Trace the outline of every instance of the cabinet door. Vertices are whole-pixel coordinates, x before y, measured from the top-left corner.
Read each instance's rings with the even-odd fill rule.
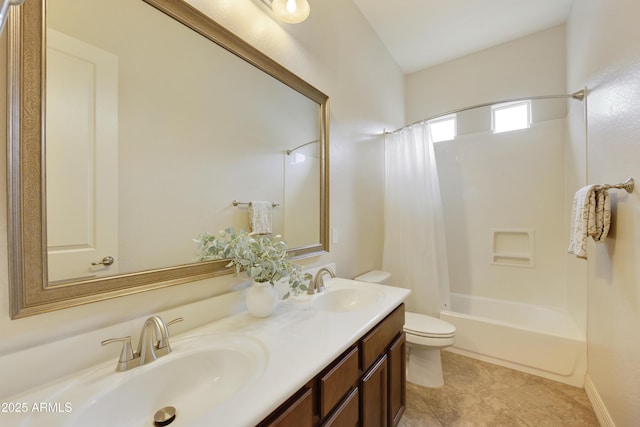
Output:
[[[268,419],[259,424],[260,427],[312,427],[313,423],[313,411],[312,388],[305,388],[298,393],[279,408]]]
[[[388,385],[387,356],[383,355],[371,368],[363,377],[361,381],[361,425],[367,427],[382,427],[387,426],[388,421],[387,416],[388,412],[387,407]]]
[[[389,425],[394,426],[398,425],[406,406],[406,336],[403,332],[391,345],[388,350],[389,386]]]

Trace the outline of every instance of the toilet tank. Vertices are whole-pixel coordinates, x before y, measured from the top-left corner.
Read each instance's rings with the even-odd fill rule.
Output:
[[[353,279],[355,280],[380,284],[388,284],[391,277],[391,273],[389,272],[378,270],[373,270],[358,276]]]

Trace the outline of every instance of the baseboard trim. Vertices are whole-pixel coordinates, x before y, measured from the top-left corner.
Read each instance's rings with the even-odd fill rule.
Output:
[[[616,427],[610,415],[607,410],[605,405],[595,387],[588,373],[585,378],[585,391],[590,401],[596,416],[599,422],[602,427]]]

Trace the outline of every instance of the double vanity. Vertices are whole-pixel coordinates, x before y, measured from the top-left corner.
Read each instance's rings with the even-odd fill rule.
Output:
[[[402,327],[404,323],[404,301],[409,294],[408,290],[338,278],[326,279],[326,291],[315,295],[304,295],[283,301],[271,317],[257,320],[244,311],[168,339],[166,349],[153,361],[127,367],[122,362],[132,351],[124,349],[119,361],[113,360],[6,400],[22,406],[24,411],[0,415],[0,421],[19,426],[148,426],[161,425],[184,426],[236,426],[395,425],[404,411],[405,354]],[[163,332],[168,328],[153,315],[142,330],[151,333],[156,325]],[[154,414],[163,420],[154,425]],[[37,405],[49,406],[38,412]]]

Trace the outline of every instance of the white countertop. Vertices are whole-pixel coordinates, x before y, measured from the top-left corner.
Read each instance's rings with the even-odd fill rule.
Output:
[[[357,286],[372,287],[380,291],[383,296],[379,301],[355,311],[331,312],[312,307],[311,301],[315,296],[302,296],[282,301],[273,315],[263,319],[253,318],[245,311],[171,338],[177,342],[190,336],[202,334],[223,334],[227,333],[254,338],[263,345],[267,358],[263,373],[255,382],[195,421],[181,422],[179,416],[170,426],[175,427],[188,425],[208,427],[215,425],[230,427],[254,426],[303,386],[405,300],[411,291],[406,289],[341,279],[326,279],[327,287]],[[59,413],[55,419],[57,425],[65,425],[65,413]],[[31,425],[23,419],[20,425]],[[36,391],[35,395],[43,396],[42,391]],[[56,384],[45,387],[50,391]],[[175,346],[174,353],[179,351],[179,346]],[[121,374],[114,371],[113,375]]]
[[[404,301],[411,292],[406,289],[341,279],[326,279],[327,286],[339,286],[341,282],[380,289],[385,293],[382,301],[357,311],[347,312],[329,312],[311,308],[310,297],[282,301],[274,315],[265,319],[256,319],[245,313],[223,319],[202,329],[222,330],[249,335],[262,341],[267,347],[269,361],[263,376],[248,391],[209,415],[201,425],[250,426],[256,425],[287,399],[296,392]]]

